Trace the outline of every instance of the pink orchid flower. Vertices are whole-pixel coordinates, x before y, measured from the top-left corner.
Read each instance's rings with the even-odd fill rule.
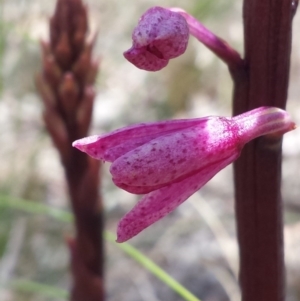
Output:
[[[213,116],[202,118],[164,121],[152,123],[144,123],[126,127],[101,136],[93,136],[74,141],[73,146],[97,159],[112,162],[110,169],[113,181],[118,187],[135,194],[145,194],[132,210],[123,217],[118,226],[117,235],[117,242],[123,242],[131,238],[172,211],[209,181],[215,174],[238,158],[244,145],[251,140],[261,135],[272,134],[280,135],[295,128],[295,124],[291,120],[288,113],[278,108],[268,107],[262,107],[231,118]]]

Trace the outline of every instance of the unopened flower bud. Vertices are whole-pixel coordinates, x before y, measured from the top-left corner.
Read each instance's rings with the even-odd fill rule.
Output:
[[[161,7],[152,7],[143,14],[132,34],[133,46],[124,53],[125,58],[139,68],[150,71],[158,71],[167,65],[170,59],[177,57],[185,52],[188,43],[189,35],[189,29],[185,18],[178,13]]]

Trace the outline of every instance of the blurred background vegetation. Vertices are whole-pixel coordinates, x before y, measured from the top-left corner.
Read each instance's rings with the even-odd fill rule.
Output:
[[[68,211],[69,206],[63,172],[57,154],[44,127],[41,116],[42,104],[35,88],[34,76],[41,69],[39,39],[47,39],[48,31],[47,21],[54,11],[55,1],[21,0],[0,0],[0,300],[6,301],[47,300],[67,300],[67,292],[70,284],[69,257],[64,238],[74,231],[70,222],[43,214],[37,209],[40,204]],[[90,32],[99,32],[94,55],[101,58],[100,70],[97,82],[97,95],[91,134],[104,132],[136,122],[173,118],[198,117],[208,115],[231,115],[232,82],[225,65],[195,40],[191,38],[187,51],[183,56],[171,62],[162,72],[150,73],[136,69],[123,58],[122,53],[131,46],[131,32],[140,16],[146,9],[159,3],[153,0],[86,0],[90,13]],[[237,278],[238,255],[235,237],[234,208],[231,167],[228,167],[176,211],[131,241],[140,250],[151,258],[204,301],[239,301]],[[284,142],[283,171],[283,195],[284,199],[288,301],[300,301],[300,183],[299,179],[300,159],[300,129],[286,135]],[[108,242],[106,250],[107,290],[107,301],[143,300],[148,301],[182,299],[129,258],[113,244]],[[165,0],[164,6],[180,6],[198,18],[208,27],[243,53],[242,6],[240,0]],[[106,214],[106,228],[114,232],[121,216],[131,208],[138,198],[116,188],[112,184],[106,163],[103,170],[102,189]],[[300,88],[300,41],[297,37],[298,33],[294,30],[294,35],[288,108],[296,123],[300,124],[300,108],[299,104]],[[29,210],[13,204],[17,198],[31,201]],[[300,28],[299,13],[295,18],[294,28]]]

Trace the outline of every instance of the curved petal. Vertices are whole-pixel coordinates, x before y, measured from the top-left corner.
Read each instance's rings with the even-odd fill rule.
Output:
[[[150,186],[131,186],[126,184],[120,183],[116,183],[114,180],[114,178],[112,178],[113,181],[116,186],[130,193],[140,195],[146,194],[152,191],[157,190],[165,186],[167,185],[165,184],[156,185]]]
[[[138,234],[140,232],[172,211],[203,186],[218,172],[232,162],[238,158],[239,154],[232,155],[233,156],[210,165],[203,169],[198,173],[180,182],[169,185],[145,195],[135,206],[135,207],[122,218],[118,225],[117,234],[117,242],[124,242]]]
[[[133,47],[131,47],[131,48],[123,53],[124,56],[127,60],[138,68],[143,70],[152,71],[158,71],[166,67],[170,60],[162,58],[156,55],[149,51],[150,50],[146,47],[139,48]]]
[[[175,132],[179,130],[194,126],[206,121],[209,117],[207,118],[187,119],[163,121],[151,123],[142,123],[122,128],[101,136],[92,136],[80,139],[73,142],[73,146],[93,157],[97,159],[112,162],[116,160],[117,158],[138,147],[158,137],[166,134]]]

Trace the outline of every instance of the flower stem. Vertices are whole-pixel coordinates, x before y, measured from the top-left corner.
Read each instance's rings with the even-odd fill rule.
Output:
[[[246,145],[240,157],[235,163],[234,170],[236,209],[238,239],[240,250],[240,281],[242,292],[242,301],[264,301],[268,300],[277,301],[283,301],[285,290],[283,244],[283,226],[281,193],[280,189],[281,181],[281,138],[273,139],[262,137],[251,142]],[[292,18],[291,1],[276,1],[244,0],[245,55],[245,68],[236,73],[234,77],[235,84],[234,97],[234,115],[240,114],[251,109],[262,106],[273,106],[285,109],[287,97],[291,44],[291,32]]]
[[[193,36],[197,39],[213,52],[223,61],[227,64],[230,69],[237,69],[243,65],[243,61],[239,53],[234,49],[224,40],[213,33],[200,22],[195,18],[180,8],[171,8],[172,11],[180,13],[186,20],[189,27],[190,33]]]

